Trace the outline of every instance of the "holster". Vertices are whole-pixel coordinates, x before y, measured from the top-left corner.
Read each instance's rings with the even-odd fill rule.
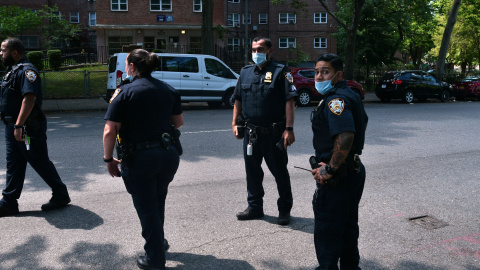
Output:
[[[123,143],[125,142],[120,143],[118,137],[117,137],[115,146],[117,153],[117,158],[122,161],[122,163],[129,165],[133,164],[133,159],[135,152],[134,146],[131,144]]]
[[[181,144],[180,139],[179,139],[181,134],[180,130],[173,128],[173,125],[172,127],[172,132],[170,133],[172,141],[173,146],[177,149],[177,151],[181,157],[182,153],[183,155],[183,148]]]

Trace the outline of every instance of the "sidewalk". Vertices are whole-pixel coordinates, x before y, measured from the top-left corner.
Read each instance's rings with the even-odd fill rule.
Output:
[[[97,98],[95,99],[47,99],[43,100],[42,109],[46,112],[76,111],[82,111],[103,110],[107,110],[109,104],[102,98]],[[366,92],[364,102],[378,101],[378,98],[376,97],[374,92]]]

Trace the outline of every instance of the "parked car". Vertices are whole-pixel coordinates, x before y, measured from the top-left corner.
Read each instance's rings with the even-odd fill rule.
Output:
[[[218,107],[224,102],[227,107],[232,108],[234,104],[233,94],[239,75],[233,71],[224,63],[219,59],[213,56],[197,54],[177,54],[159,53],[161,64],[152,74],[153,77],[164,81],[180,92],[182,102],[207,102],[209,106]],[[125,67],[125,60],[128,53],[118,53],[109,58],[106,100],[108,101],[115,90],[126,76]]]
[[[320,100],[324,97],[315,89],[315,82],[314,78],[315,76],[315,72],[313,68],[290,68],[293,78],[294,84],[296,88],[298,93],[297,104],[299,106],[305,106],[309,105],[311,101]],[[360,83],[353,81],[348,80],[347,82],[349,87],[359,93],[363,101],[365,95],[365,91]]]
[[[401,99],[405,102],[410,103],[416,99],[419,101],[424,101],[428,98],[437,98],[444,102],[449,100],[452,95],[452,88],[448,83],[440,81],[431,74],[420,70],[409,70],[405,71],[394,71],[386,72],[383,76],[377,83],[375,93],[378,98],[383,102],[388,102],[392,99]]]
[[[459,100],[462,100],[466,98],[475,98],[480,100],[480,76],[476,76],[472,77],[467,77],[460,81],[452,84],[453,91],[453,95]]]

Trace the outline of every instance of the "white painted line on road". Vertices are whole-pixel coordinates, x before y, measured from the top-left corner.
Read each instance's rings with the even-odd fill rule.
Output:
[[[218,130],[204,131],[188,132],[182,132],[182,134],[191,134],[206,133],[222,132],[233,131],[230,129],[226,129],[228,130]]]

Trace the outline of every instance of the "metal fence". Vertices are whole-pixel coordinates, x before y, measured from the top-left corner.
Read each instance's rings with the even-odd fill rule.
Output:
[[[92,98],[105,97],[108,72],[106,71],[91,71],[85,70],[83,71],[40,71],[43,98],[50,98],[54,99],[59,98]],[[1,77],[5,76],[5,72],[0,72]]]

